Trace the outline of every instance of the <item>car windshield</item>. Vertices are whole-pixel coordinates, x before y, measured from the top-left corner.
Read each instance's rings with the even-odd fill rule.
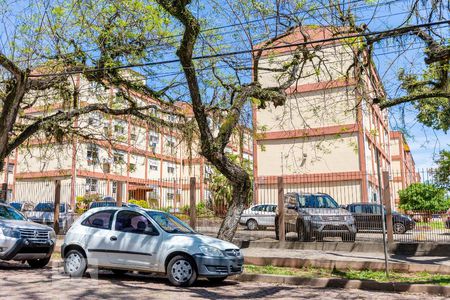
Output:
[[[1,205],[0,208],[0,219],[17,220],[26,220],[26,218],[19,212],[13,208],[11,207]]]
[[[195,233],[195,231],[186,224],[177,218],[176,217],[164,212],[156,211],[147,211],[147,214],[165,231],[169,233]]]
[[[339,208],[338,204],[334,199],[327,195],[300,195],[299,197],[299,201],[300,207],[305,208]]]
[[[54,212],[54,204],[52,203],[38,203],[34,209],[34,211],[43,212]],[[65,211],[65,206],[64,204],[60,204],[60,213],[64,213]]]
[[[19,211],[22,209],[22,205],[21,203],[13,202],[14,203],[10,203],[10,206]]]

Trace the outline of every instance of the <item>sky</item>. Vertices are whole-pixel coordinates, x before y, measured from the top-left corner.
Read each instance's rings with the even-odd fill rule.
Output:
[[[416,121],[415,117],[416,113],[409,104],[403,112],[398,108],[394,108],[390,110],[390,124],[393,129],[403,129],[406,131],[407,139],[417,167],[419,169],[429,168],[434,165],[433,161],[440,150],[450,148],[450,136],[442,131],[436,131],[425,127]],[[417,43],[400,57],[395,54],[388,54],[398,50],[395,44],[391,42],[390,44],[382,45],[375,49],[375,53],[379,57],[375,57],[374,61],[389,96],[393,98],[402,95],[398,89],[399,83],[397,79],[398,71],[401,67],[419,73],[424,70],[423,55],[423,49],[418,49],[424,45]],[[359,23],[363,22],[369,25],[370,30],[374,31],[387,29],[401,26],[404,19],[408,13],[411,0],[400,0],[396,1],[386,0],[372,1],[366,1],[351,0],[350,2],[363,7],[363,10],[357,10],[360,18],[357,22]],[[216,26],[228,25],[231,19],[225,20],[210,17],[209,22],[206,27],[210,28]],[[160,66],[162,72],[176,72],[180,70],[178,64]],[[204,11],[208,15],[208,6],[221,0],[215,1],[201,1],[206,8]],[[233,32],[237,28],[227,28],[219,32]],[[239,45],[231,43],[231,50],[238,50]],[[232,36],[228,35],[224,40],[227,44],[231,42]],[[443,36],[450,36],[448,26]],[[249,62],[252,61],[244,56],[244,61]],[[372,6],[372,9],[367,9],[369,2]],[[0,32],[0,41],[4,37]],[[316,18],[310,22],[317,23]],[[373,12],[376,12],[376,17],[373,17]],[[230,49],[226,49],[220,52],[225,52]],[[173,78],[168,76],[167,81]],[[405,121],[402,123],[402,114]],[[18,5],[17,10],[23,6]]]

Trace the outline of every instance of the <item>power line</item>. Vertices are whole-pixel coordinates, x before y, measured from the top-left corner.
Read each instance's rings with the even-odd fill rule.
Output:
[[[405,49],[398,49],[393,51],[385,52],[378,54],[373,54],[374,57],[378,57],[393,54],[422,49],[426,49],[426,45],[421,47],[417,47]],[[155,76],[150,75],[146,76],[141,76],[147,80],[179,75],[183,74],[181,70],[177,72],[165,73],[159,74]],[[57,92],[50,94],[46,93],[45,95],[38,95],[32,98],[41,98],[54,96],[58,96],[60,94]],[[335,60],[331,61],[327,60],[326,62],[327,64],[341,62],[347,62],[352,60],[343,59],[345,60]],[[77,92],[91,91],[94,89],[90,87],[85,87],[83,88],[79,88]],[[275,73],[272,71],[262,70],[258,73],[262,74],[266,74]],[[198,72],[202,72],[213,68],[210,66],[203,68],[199,69]],[[216,66],[217,69],[224,69],[230,67],[227,65]],[[395,46],[391,46],[387,47],[382,48],[384,49],[393,48],[398,48]],[[253,66],[251,65],[244,65],[240,67],[247,67],[249,68]],[[132,80],[129,82],[139,82],[143,80]],[[408,44],[410,45],[419,44],[415,43],[413,44]],[[421,75],[419,74],[411,74],[414,75]],[[185,81],[181,83],[186,83]]]
[[[407,26],[394,29],[349,35],[343,36],[339,36],[328,38],[310,41],[295,43],[287,45],[283,45],[267,47],[263,50],[266,51],[275,50],[279,49],[310,45],[330,42],[361,37],[367,37],[376,35],[394,33],[403,30],[412,30],[424,27],[429,27],[446,24],[450,24],[450,19],[441,21]],[[179,59],[168,60],[137,64],[131,64],[119,66],[102,68],[94,68],[81,71],[72,71],[56,73],[36,74],[32,74],[28,77],[45,77],[69,75],[78,74],[84,72],[96,72],[110,70],[114,70],[127,69],[137,67],[153,66],[158,65],[170,64],[179,62]],[[262,51],[259,49],[251,49],[249,50],[244,50],[206,55],[193,57],[192,60],[199,60],[246,54]],[[350,44],[360,42],[356,40]]]
[[[199,32],[202,33],[224,29],[237,26],[248,25],[259,22],[263,21],[276,19],[279,16],[273,15],[265,18],[255,19],[248,21],[215,27],[204,29]],[[355,7],[354,10],[360,10],[376,6],[380,7],[388,5],[399,2],[399,0],[392,0],[385,2],[376,4],[372,4]],[[181,37],[183,34],[174,34],[176,35],[165,36],[158,38],[149,39],[148,42],[166,40],[172,38]],[[331,8],[335,5],[328,5],[330,6],[325,6],[313,8],[309,10],[302,11],[301,13],[304,13],[310,15],[309,19],[311,19],[311,14],[309,13],[322,9]],[[349,5],[357,3],[365,2],[365,0],[354,0],[347,3],[345,3]],[[28,62],[34,60],[39,60],[43,58],[34,58],[20,61],[16,61],[15,63],[24,62]],[[89,49],[83,51],[86,52],[92,52],[100,50],[98,47]],[[76,53],[74,52],[57,55],[59,56],[66,56],[71,55]],[[241,30],[234,30],[221,34],[228,34],[240,31]],[[299,12],[296,13],[286,14],[283,16],[289,16],[298,14]],[[158,47],[160,45],[155,45],[154,48],[150,47],[145,50],[150,50]],[[216,36],[214,35],[208,35],[208,37]],[[58,58],[55,55],[54,58]],[[400,0],[403,1],[408,1],[406,0]]]

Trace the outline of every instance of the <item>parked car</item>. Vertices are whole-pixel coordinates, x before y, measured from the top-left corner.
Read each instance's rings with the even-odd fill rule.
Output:
[[[241,215],[239,223],[246,226],[250,230],[256,230],[259,228],[264,228],[268,226],[275,226],[276,205],[266,204],[261,204],[259,205],[255,205],[243,211],[242,215]]]
[[[356,222],[356,226],[358,231],[382,231],[383,226],[382,224],[381,209],[379,204],[371,203],[354,203],[347,206],[347,210],[351,212],[354,217]],[[393,211],[392,213],[393,229],[394,233],[399,234],[403,234],[409,230],[414,229],[415,225],[415,221],[410,217],[406,215]]]
[[[13,207],[17,210],[21,212],[25,212],[33,210],[34,207],[31,203],[27,202],[22,202],[17,201],[13,202],[10,202],[9,205]]]
[[[22,214],[11,206],[6,204],[0,203],[0,260],[5,260],[26,261],[33,268],[41,268],[47,265],[53,252],[56,239],[56,235],[52,228],[47,226],[31,222]]]
[[[106,207],[89,210],[78,219],[68,231],[61,249],[65,272],[72,277],[81,277],[88,266],[110,269],[115,273],[124,273],[132,270],[157,273],[165,273],[172,284],[179,286],[188,286],[193,284],[199,275],[205,277],[212,281],[217,282],[225,280],[228,276],[241,273],[243,269],[243,257],[238,247],[233,244],[214,238],[199,234],[177,218],[162,211],[123,207]]]
[[[355,221],[353,217],[347,210],[340,208],[338,204],[330,195],[322,193],[306,193],[292,192],[285,194],[284,202],[284,212],[285,228],[286,232],[296,232],[300,241],[309,241],[314,237],[318,240],[322,240],[323,237],[341,237],[343,241],[355,241],[356,235],[356,230]],[[275,220],[275,229],[277,240],[279,237],[278,220],[279,216],[279,212],[277,209],[277,214]]]
[[[31,221],[47,225],[52,225],[54,222],[54,203],[48,202],[39,202],[32,211],[27,213],[27,216]],[[71,226],[75,219],[75,215],[71,208],[69,204],[65,203],[60,203],[59,222],[59,227],[62,232],[66,232],[70,226]]]

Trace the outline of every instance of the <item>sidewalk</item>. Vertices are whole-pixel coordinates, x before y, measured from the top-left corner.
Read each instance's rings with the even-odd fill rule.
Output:
[[[314,267],[332,269],[334,268],[342,270],[350,269],[359,270],[365,269],[378,270],[384,270],[384,255],[380,253],[344,252],[334,251],[307,250],[285,249],[255,248],[251,247],[242,249],[245,259],[245,263],[259,265],[270,265],[284,267]],[[450,257],[424,256],[408,256],[390,255],[389,260],[389,266],[390,270],[398,272],[425,272],[445,274],[450,274]]]

